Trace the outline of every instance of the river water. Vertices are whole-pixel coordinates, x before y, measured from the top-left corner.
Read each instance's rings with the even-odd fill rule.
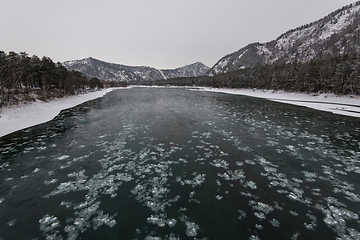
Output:
[[[52,121],[0,138],[0,240],[49,239],[250,239],[360,239],[360,123],[359,119],[244,96],[205,92],[173,88],[135,88],[114,91],[103,97],[64,111]]]

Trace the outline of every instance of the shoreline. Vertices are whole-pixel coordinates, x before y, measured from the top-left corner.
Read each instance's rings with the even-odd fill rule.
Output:
[[[330,112],[341,115],[360,118],[360,96],[340,96],[333,94],[314,94],[300,93],[288,92],[280,90],[276,91],[274,90],[252,89],[236,89],[218,88],[202,87],[198,87],[198,90],[193,91],[201,91],[216,92],[228,94],[243,95],[251,97],[262,98],[272,101],[306,107],[322,111]]]
[[[251,97],[262,98],[277,102],[301,106],[342,115],[360,118],[360,96],[338,96],[334,94],[326,94],[312,95],[304,93],[294,93],[282,91],[265,90],[257,89],[231,89],[221,88],[199,87],[185,87],[192,91],[205,91],[248,96]],[[37,102],[25,105],[13,106],[1,110],[0,115],[0,138],[16,131],[50,121],[59,114],[61,110],[71,108],[90,100],[102,97],[107,93],[117,89],[127,89],[135,87],[150,87],[148,86],[131,86],[124,88],[110,88],[84,94],[52,100],[48,102]]]
[[[8,107],[1,110],[0,115],[0,138],[11,133],[30,127],[47,122],[51,120],[57,116],[62,110],[74,107],[85,102],[101,97],[117,88],[109,88],[93,92],[51,100],[47,102],[43,102],[39,101],[33,103],[27,104],[22,104]]]

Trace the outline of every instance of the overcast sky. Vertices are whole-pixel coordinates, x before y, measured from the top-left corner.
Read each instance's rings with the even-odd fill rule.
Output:
[[[348,0],[193,0],[103,0],[0,0],[0,50],[7,52],[12,51],[18,52],[25,51],[30,55],[45,56],[52,58],[54,62],[86,58],[90,56],[105,61],[127,65],[142,65],[160,68],[174,68],[200,61],[211,67],[224,55],[234,52],[252,42],[266,42],[274,39],[281,34],[293,28],[318,20],[335,10],[353,2]]]

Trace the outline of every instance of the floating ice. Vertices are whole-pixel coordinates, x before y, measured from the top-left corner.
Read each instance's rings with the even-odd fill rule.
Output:
[[[249,203],[250,206],[252,206],[253,210],[256,210],[260,212],[254,212],[254,215],[261,219],[265,219],[267,214],[268,214],[273,211],[274,211],[274,207],[271,206],[267,204],[260,202],[256,202],[252,200]]]
[[[246,161],[245,159],[245,163],[252,165],[255,165],[257,163],[255,161],[247,159]]]
[[[254,215],[261,220],[262,220],[266,219],[266,214],[262,212],[253,212]]]
[[[252,181],[250,181],[246,182],[243,186],[248,187],[252,189],[257,189],[256,183]]]
[[[297,240],[300,235],[301,234],[297,232],[294,234],[293,235],[291,238],[291,240]]]
[[[57,217],[56,217],[52,215],[48,214],[43,217],[43,218],[39,220],[40,228],[40,230],[46,233],[54,231],[55,228],[60,227],[60,222]]]
[[[185,222],[187,228],[186,231],[186,235],[190,237],[194,237],[197,236],[197,231],[199,230],[199,226],[193,222]]]
[[[192,180],[187,179],[183,181],[182,181],[181,177],[177,177],[176,180],[178,183],[179,181],[181,185],[188,184],[186,185],[191,185],[193,188],[197,186],[200,186],[204,181],[205,183],[205,179],[206,175],[205,174],[201,174],[193,173],[194,177]]]
[[[220,200],[224,197],[220,195],[216,195],[215,198],[218,200]]]
[[[250,236],[250,240],[260,240],[260,238],[258,236],[252,235]]]
[[[236,161],[236,165],[239,166],[243,166],[244,164],[244,162]]]
[[[58,180],[57,179],[54,179],[50,180],[45,180],[44,183],[46,185],[48,185],[56,183]]]
[[[167,223],[169,227],[174,227],[176,225],[177,221],[176,219],[167,219],[166,222]]]
[[[69,155],[62,155],[58,157],[57,156],[57,160],[64,160],[70,157]]]
[[[325,214],[325,218],[322,220],[331,228],[341,237],[345,239],[347,238],[347,234],[346,236],[347,231],[354,233],[350,228],[348,230],[347,224],[346,226],[347,221],[354,220],[358,220],[359,218],[358,214],[355,213],[347,209],[333,206],[332,205],[324,206],[318,204],[314,207],[320,210]]]
[[[7,221],[7,225],[11,227],[14,226],[17,219],[18,218],[16,218],[12,220],[8,222]]]
[[[300,197],[294,193],[292,192],[287,195],[290,199],[297,201],[300,201]]]
[[[314,179],[318,177],[318,175],[314,172],[302,171],[304,174],[306,178],[304,179],[308,182],[313,182],[317,181]]]
[[[216,167],[220,167],[226,169],[228,169],[228,165],[229,165],[225,160],[219,159],[215,159],[215,161],[214,159],[212,163],[210,163],[210,164]]]
[[[268,221],[275,227],[278,227],[279,229],[280,225],[280,222],[278,220],[274,219]]]
[[[237,217],[240,219],[240,220],[247,217],[246,212],[242,210],[238,210],[239,214],[240,212],[240,216]]]
[[[289,209],[289,213],[294,216],[298,216],[299,215],[296,211],[290,210]]]
[[[73,207],[74,204],[72,202],[66,201],[62,201],[60,205],[61,206],[65,206],[67,208]]]
[[[306,229],[315,231],[315,227],[317,227],[317,217],[314,215],[310,213],[307,213],[306,215],[311,221],[311,223],[304,223]]]
[[[143,239],[146,240],[162,240],[162,238],[160,237],[147,236]]]

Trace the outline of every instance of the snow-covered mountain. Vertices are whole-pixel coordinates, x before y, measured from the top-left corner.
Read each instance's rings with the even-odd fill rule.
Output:
[[[288,63],[297,61],[302,62],[307,62],[314,58],[326,55],[331,55],[342,54],[350,50],[360,52],[360,1],[337,10],[323,18],[317,21],[286,32],[273,41],[265,43],[253,43],[248,45],[233,53],[226,55],[213,66],[207,74],[212,76],[245,68],[268,64],[273,64]]]
[[[91,57],[80,60],[75,60],[63,62],[63,65],[69,70],[75,70],[79,71],[89,78],[93,78],[93,77],[104,80],[115,81],[136,81],[140,82],[147,81],[159,80],[164,79],[182,77],[188,77],[201,76],[206,75],[210,68],[203,64],[199,62],[189,65],[175,69],[156,69],[151,67],[143,66],[129,66],[112,63],[101,61]]]
[[[159,70],[162,72],[166,79],[182,77],[189,77],[204,76],[208,72],[210,68],[202,63],[201,62],[197,62],[195,63],[174,69],[167,69]]]

